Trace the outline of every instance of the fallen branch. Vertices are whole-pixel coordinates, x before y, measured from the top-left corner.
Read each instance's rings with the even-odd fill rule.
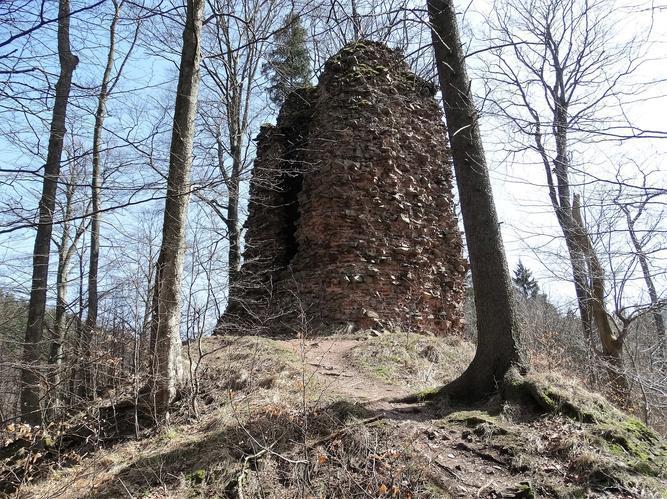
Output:
[[[248,463],[252,460],[256,461],[265,454],[269,451],[269,448],[263,448],[258,452],[254,454],[245,457],[242,469],[238,476],[237,480],[238,498],[240,499],[244,499],[243,488],[243,483],[246,475],[248,471]]]

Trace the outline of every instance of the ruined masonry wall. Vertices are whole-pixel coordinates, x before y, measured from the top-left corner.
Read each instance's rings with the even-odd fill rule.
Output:
[[[306,317],[319,332],[342,326],[357,328],[377,327],[447,334],[458,332],[462,324],[463,278],[466,267],[452,199],[452,177],[442,117],[431,85],[412,74],[400,54],[378,43],[358,42],[347,46],[327,63],[317,87],[292,94],[283,107],[275,127],[264,127],[258,138],[258,156],[253,169],[242,278],[231,294],[228,308],[219,329],[235,327],[251,333],[276,332],[281,322],[284,330],[297,329]]]

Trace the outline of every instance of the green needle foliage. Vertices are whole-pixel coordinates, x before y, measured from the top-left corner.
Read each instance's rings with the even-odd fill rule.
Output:
[[[536,298],[539,291],[539,287],[537,281],[532,276],[532,272],[519,261],[514,271],[514,276],[512,279],[515,285],[524,298]]]
[[[294,13],[290,13],[285,17],[282,27],[274,35],[275,46],[269,54],[267,62],[263,65],[262,72],[270,80],[267,89],[270,99],[276,106],[280,107],[289,93],[297,88],[309,85],[311,79],[310,58],[306,43],[307,33],[301,21],[300,16]]]

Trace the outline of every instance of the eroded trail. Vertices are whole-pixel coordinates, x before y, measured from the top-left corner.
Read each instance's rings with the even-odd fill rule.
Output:
[[[326,390],[362,404],[368,408],[390,415],[395,419],[401,419],[409,414],[413,420],[415,415],[423,412],[423,408],[410,404],[406,404],[392,401],[405,396],[410,393],[400,386],[383,382],[353,367],[348,360],[349,353],[363,341],[358,339],[323,338],[315,340],[292,339],[285,342],[294,353],[302,359],[307,370],[318,382]]]
[[[324,391],[340,395],[344,400],[356,401],[385,420],[386,425],[407,439],[403,452],[409,448],[427,461],[440,477],[441,484],[451,492],[450,497],[504,497],[497,490],[507,491],[507,497],[515,497],[514,480],[509,472],[499,465],[503,461],[493,453],[479,449],[464,439],[465,429],[454,425],[445,428],[433,426],[432,420],[438,417],[432,410],[421,404],[408,404],[392,401],[412,393],[398,382],[394,384],[384,382],[351,365],[349,358],[354,347],[363,347],[364,339],[321,338],[316,340],[289,340],[285,342],[300,358],[308,373],[315,378]]]

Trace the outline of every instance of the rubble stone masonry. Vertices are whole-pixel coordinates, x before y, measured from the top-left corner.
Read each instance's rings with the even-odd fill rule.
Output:
[[[218,332],[261,334],[295,333],[306,326],[314,334],[330,332],[339,328],[364,329],[369,327],[427,332],[442,335],[458,332],[462,325],[463,280],[466,268],[452,196],[452,173],[442,115],[434,97],[435,87],[411,73],[401,54],[378,43],[364,41],[349,44],[327,62],[317,87],[292,92],[283,106],[275,126],[263,125],[257,140],[257,158],[254,165],[245,240],[244,261],[239,282],[230,291],[229,305],[218,325]]]

